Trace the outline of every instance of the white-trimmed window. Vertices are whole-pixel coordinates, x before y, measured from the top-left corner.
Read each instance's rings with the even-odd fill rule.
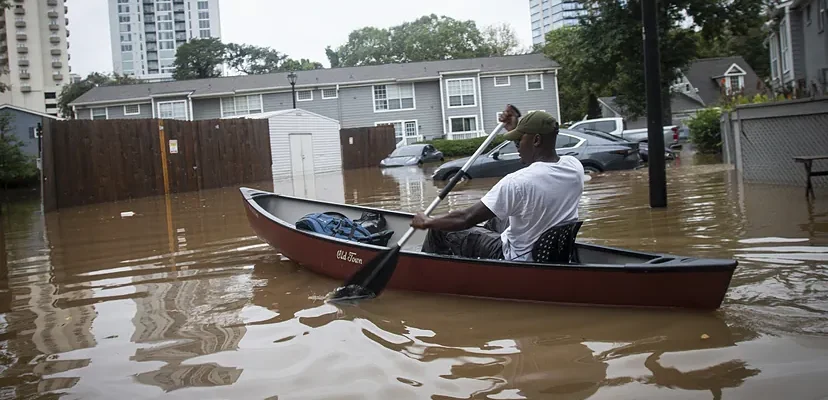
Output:
[[[503,113],[504,112],[497,112],[496,114],[496,118],[495,123],[498,124],[500,123],[500,118]]]
[[[229,97],[225,97],[221,99],[221,113],[222,117],[242,115],[245,115],[263,112],[262,100],[261,95],[248,95]]]
[[[494,79],[494,85],[495,87],[506,86],[510,86],[510,76],[495,76]]]
[[[474,132],[478,131],[477,122],[477,116],[464,116],[460,117],[450,117],[450,132],[455,133],[459,133]]]
[[[185,100],[180,100],[178,101],[174,101],[160,102],[156,104],[158,112],[158,118],[163,119],[172,119],[187,120],[187,106]]]
[[[725,85],[728,94],[739,92],[744,89],[745,85],[744,79],[746,72],[741,67],[734,63],[727,70],[724,75]]]
[[[335,99],[339,96],[338,95],[336,88],[322,88],[321,91],[322,99]]]
[[[446,85],[448,100],[448,107],[450,108],[471,107],[476,105],[476,94],[474,78],[460,78],[458,79],[450,79],[446,80]]]
[[[542,74],[526,74],[526,91],[533,90],[543,90],[543,85]]]
[[[415,109],[415,96],[414,83],[409,84],[402,84],[374,85],[373,89],[374,111],[412,110]]]
[[[296,94],[296,100],[301,102],[302,101],[312,101],[313,99],[313,91],[311,90],[305,90],[301,91],[297,91]]]
[[[123,111],[124,115],[139,115],[140,113],[140,105],[138,104],[132,104],[130,105],[124,105],[124,107]]]
[[[395,131],[396,142],[399,143],[404,140],[406,145],[411,139],[412,144],[419,136],[417,120],[403,120],[401,121],[390,121],[376,122],[374,126],[387,125],[391,125],[394,127]]]
[[[95,120],[104,119],[108,119],[108,111],[106,107],[102,107],[100,108],[92,108],[91,111],[91,119]]]

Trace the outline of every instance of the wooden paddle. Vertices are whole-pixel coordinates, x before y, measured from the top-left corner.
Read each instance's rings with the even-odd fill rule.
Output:
[[[344,285],[338,288],[328,296],[328,301],[345,301],[376,297],[382,292],[390,279],[396,267],[400,250],[414,232],[415,228],[411,226],[397,243],[385,250],[350,277]],[[426,217],[430,214],[462,178],[481,153],[485,150],[505,124],[501,122],[497,126],[464,165],[459,172],[455,174],[441,191],[438,196],[425,211]]]

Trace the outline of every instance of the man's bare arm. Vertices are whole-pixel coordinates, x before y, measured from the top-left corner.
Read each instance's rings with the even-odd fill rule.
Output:
[[[470,228],[482,222],[489,220],[495,216],[483,203],[478,201],[477,203],[465,209],[461,210],[453,211],[444,216],[432,218],[428,217],[424,217],[421,213],[416,216],[412,222],[412,226],[419,229],[433,229],[445,231],[457,231]]]

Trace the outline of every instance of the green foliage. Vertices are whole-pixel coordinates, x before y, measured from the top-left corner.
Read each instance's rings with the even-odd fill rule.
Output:
[[[217,38],[195,38],[177,48],[174,62],[175,70],[172,77],[177,80],[197,79],[218,77],[222,75],[218,67],[224,62],[225,51],[225,45]]]
[[[565,70],[574,68],[566,61],[580,61],[572,72],[574,84],[580,97],[574,99],[575,109],[582,115],[586,114],[585,100],[590,93],[598,95],[603,91],[616,95],[616,103],[624,115],[634,119],[646,114],[646,93],[642,29],[641,0],[583,0],[585,8],[595,10],[582,19],[575,39],[567,38],[568,44],[563,46],[569,52],[545,50],[546,54],[563,65],[560,84],[564,86]],[[762,3],[754,0],[731,0],[724,2],[705,0],[665,0],[657,3],[657,10],[663,114],[666,125],[670,123],[671,115],[669,90],[671,83],[695,58],[712,54],[729,54],[739,51],[757,50],[757,56],[750,54],[750,63],[758,63],[762,50],[754,49],[757,35],[753,30],[763,22]],[[718,41],[723,43],[720,49],[709,50],[704,47]],[[547,41],[559,38],[554,30],[548,34]],[[564,99],[565,92],[561,88],[562,107],[568,107]],[[589,82],[592,88],[586,88],[583,82]],[[766,56],[759,65],[767,64]],[[728,35],[735,39],[719,39]],[[565,114],[570,118],[576,113]],[[553,42],[552,47],[562,45]]]
[[[205,39],[195,39],[180,46],[176,52],[176,69],[173,76],[176,80],[194,79],[216,77],[221,75],[218,67],[223,63],[227,64],[229,68],[237,72],[248,75],[316,69],[323,68],[323,64],[306,59],[295,60],[269,47],[256,46],[245,44],[229,43],[225,44],[215,37]]]
[[[700,153],[707,154],[720,152],[722,143],[720,118],[722,113],[718,108],[709,108],[700,111],[692,118],[688,122],[688,126],[690,130],[690,135],[689,139],[695,146]]]
[[[343,67],[384,64],[480,57],[513,54],[520,52],[516,32],[507,24],[486,27],[482,32],[473,20],[458,20],[448,17],[431,14],[388,28],[364,27],[351,32],[346,43],[334,50],[329,45],[326,49],[326,54],[332,67]]]
[[[442,152],[445,157],[458,157],[471,156],[482,144],[486,140],[486,136],[477,138],[457,140],[439,139],[421,142],[431,144],[438,150]],[[484,151],[488,151],[504,141],[503,135],[497,135],[490,144]]]
[[[5,186],[29,183],[37,180],[39,174],[34,157],[25,155],[22,150],[23,143],[15,134],[11,133],[13,117],[7,111],[0,114],[0,185]]]
[[[609,95],[608,89],[588,73],[587,62],[583,49],[585,45],[583,33],[584,29],[578,25],[556,29],[548,33],[546,37],[546,45],[541,49],[548,58],[557,62],[563,67],[558,71],[559,89],[559,96],[561,104],[562,122],[580,120],[590,112],[589,97]],[[600,107],[597,113],[600,114]]]
[[[88,91],[97,86],[103,86],[129,84],[139,83],[139,81],[132,77],[115,73],[111,75],[104,74],[96,72],[92,72],[85,78],[78,82],[65,85],[62,89],[58,99],[58,105],[60,114],[65,118],[75,119],[75,116],[72,109],[69,104],[76,99]]]
[[[296,71],[323,68],[321,63],[311,61],[307,59],[293,60],[286,55],[268,47],[262,47],[243,44],[229,43],[225,45],[224,60],[230,68],[244,74],[263,74],[288,71]]]

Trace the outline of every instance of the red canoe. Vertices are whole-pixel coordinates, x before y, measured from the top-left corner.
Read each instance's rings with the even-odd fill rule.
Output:
[[[684,308],[713,310],[721,306],[737,264],[735,260],[703,259],[641,252],[577,242],[578,264],[549,264],[473,259],[422,253],[419,249],[425,236],[425,231],[416,231],[401,251],[396,269],[387,287],[394,289],[468,296],[587,305]],[[305,199],[246,188],[240,188],[249,222],[257,235],[294,262],[321,275],[343,281],[386,248],[336,238],[295,228],[294,223],[308,213],[335,211],[357,220],[365,210],[383,214],[390,229],[395,232],[389,243],[395,243],[408,228],[413,214],[352,205]]]

